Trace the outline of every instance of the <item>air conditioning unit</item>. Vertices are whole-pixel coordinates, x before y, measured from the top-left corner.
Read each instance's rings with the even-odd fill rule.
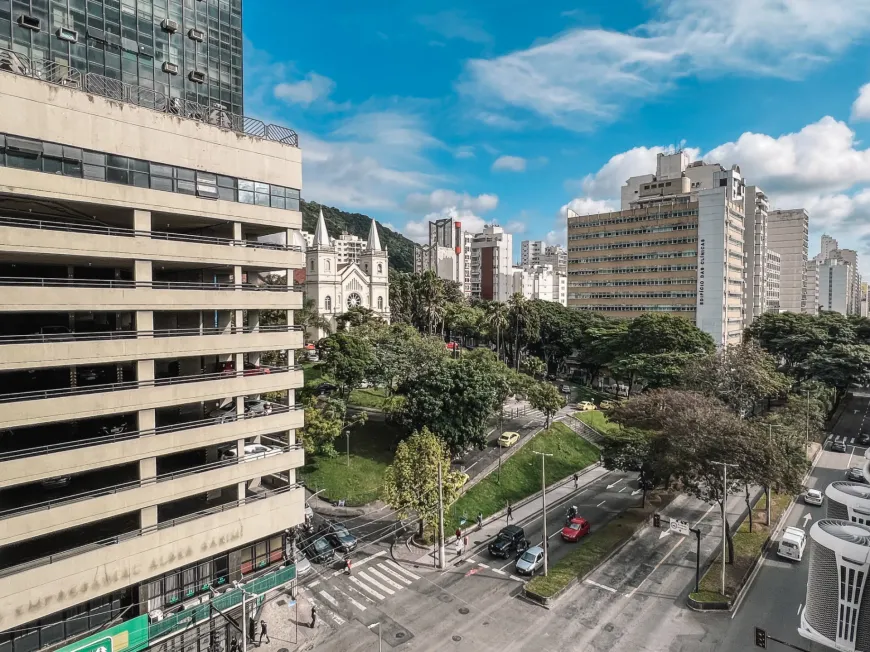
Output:
[[[17,21],[18,25],[22,27],[36,31],[40,31],[40,27],[41,23],[40,19],[37,17],[25,14],[23,14],[18,16]]]
[[[195,29],[190,29],[188,32],[188,37],[192,40],[199,42],[203,42],[205,35],[203,31]]]
[[[203,603],[203,600],[199,597],[183,602],[179,611],[185,611],[190,610],[198,606]]]
[[[77,42],[78,38],[77,31],[62,27],[57,29],[56,36],[61,40],[71,42]]]
[[[810,532],[811,548],[809,572],[805,605],[801,613],[799,634],[805,638],[845,652],[863,652],[870,649],[870,601],[865,596],[870,589],[870,526],[842,520],[824,519],[813,524]]]
[[[148,612],[148,618],[149,624],[151,624],[162,621],[164,618],[164,613],[161,609],[156,609]]]
[[[162,71],[169,74],[177,75],[179,71],[179,68],[177,64],[169,62],[163,62],[162,67]]]
[[[170,33],[174,33],[178,31],[179,25],[177,21],[170,19],[166,18],[161,21],[161,28],[165,31]]]
[[[866,525],[870,525],[870,485],[846,481],[837,481],[829,484],[825,491],[827,502],[827,518],[855,522]]]
[[[188,75],[189,80],[193,82],[202,84],[206,81],[206,77],[205,73],[198,71],[191,71]]]

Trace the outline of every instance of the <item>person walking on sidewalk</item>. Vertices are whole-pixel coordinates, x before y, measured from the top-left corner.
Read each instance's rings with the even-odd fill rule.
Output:
[[[512,507],[510,503],[508,501],[507,505],[506,516],[506,521],[509,523],[512,519],[513,518],[512,513]]]
[[[477,519],[478,530],[482,529],[482,527],[483,517],[482,512],[478,512]]]
[[[259,644],[262,644],[263,638],[266,638],[267,643],[270,643],[270,639],[267,632],[267,624],[265,620],[261,620],[260,624],[261,626],[260,631],[260,635]]]
[[[579,488],[579,477],[577,473],[575,472],[573,476],[574,486],[575,490]]]
[[[248,637],[252,643],[256,641],[256,622],[254,618],[250,618],[248,624]]]
[[[461,557],[462,553],[462,540],[458,538],[457,539],[455,543],[455,551],[457,558]]]
[[[312,604],[311,611],[311,620],[310,627],[311,629],[315,628],[316,624],[316,606]]]
[[[457,528],[455,532],[456,540],[458,541],[461,537],[461,529],[457,527]]]
[[[229,648],[229,652],[238,652],[238,644],[237,640],[235,636],[234,635],[231,639]]]
[[[352,575],[352,571],[351,569],[352,563],[350,557],[346,557],[346,569],[348,576]]]

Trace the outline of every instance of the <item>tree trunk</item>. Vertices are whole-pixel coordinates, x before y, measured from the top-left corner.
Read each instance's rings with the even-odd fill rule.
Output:
[[[423,541],[424,531],[424,520],[421,518],[419,521],[418,537],[421,542]]]
[[[771,489],[769,485],[765,486],[766,498],[766,521],[769,528],[771,527]]]
[[[500,327],[498,323],[497,322],[496,331],[497,331],[496,350],[497,359],[501,362],[500,341]]]
[[[515,369],[518,374],[519,372],[519,353],[518,336],[519,338],[518,327],[515,335],[514,352]]]
[[[749,485],[745,483],[745,502],[748,510],[749,528],[749,532],[752,533],[753,531],[753,512],[752,507],[750,502]]]

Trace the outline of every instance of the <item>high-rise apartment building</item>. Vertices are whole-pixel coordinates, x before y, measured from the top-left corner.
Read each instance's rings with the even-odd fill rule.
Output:
[[[520,262],[521,266],[540,265],[540,257],[545,249],[545,243],[540,240],[525,240],[521,242],[521,258]]]
[[[765,282],[763,287],[765,298],[764,312],[771,312],[776,313],[780,312],[780,285],[781,263],[781,257],[777,252],[767,249],[765,271]]]
[[[140,104],[165,104],[177,114],[184,115],[213,111],[227,112],[220,119],[228,122],[243,121],[242,42],[242,0],[58,0],[15,1],[0,3],[0,61],[16,67],[42,67],[43,78],[50,78],[68,66],[81,73],[84,90],[124,101],[124,93],[135,92]],[[123,84],[131,84],[136,89],[126,89]]]
[[[429,243],[425,245],[416,245],[414,252],[414,271],[419,274],[426,270],[432,270],[440,278],[458,283],[466,296],[471,296],[471,272],[469,263],[471,235],[462,229],[462,223],[449,218],[429,222]]]
[[[623,211],[583,216],[568,213],[568,247],[569,307],[604,312],[615,316],[630,317],[649,312],[667,312],[685,316],[711,335],[719,345],[739,342],[743,331],[744,279],[744,183],[738,167],[727,170],[718,164],[690,163],[684,151],[669,155],[659,154],[656,174],[629,179],[622,191]]]
[[[805,209],[793,209],[791,210],[773,210],[768,213],[767,240],[768,247],[779,253],[782,259],[780,286],[780,312],[804,312],[808,310],[807,297],[807,281],[806,274],[808,255],[809,216]]]
[[[524,240],[521,244],[520,266],[525,267],[543,265],[550,265],[555,271],[563,274],[567,274],[567,251],[562,247],[558,245],[547,245],[542,241]]]
[[[567,276],[553,269],[553,265],[545,265],[535,265],[513,268],[513,286],[512,293],[521,293],[525,298],[557,302],[567,307]]]
[[[860,311],[861,294],[860,289],[862,280],[858,268],[858,255],[856,250],[835,248],[829,251],[826,260],[837,260],[851,266],[852,270],[850,277],[850,285],[848,289],[848,301],[847,314],[854,315],[858,315]]]
[[[829,259],[819,265],[818,271],[819,285],[819,301],[821,309],[830,312],[836,312],[846,315],[851,314],[852,306],[850,293],[853,281],[854,268],[848,263],[835,259]]]
[[[769,209],[768,197],[758,186],[747,186],[744,197],[745,228],[744,233],[744,251],[746,262],[745,307],[746,327],[767,310],[767,293],[765,287],[767,272],[767,213]]]
[[[293,289],[293,270],[304,266],[301,248],[258,240],[281,233],[288,244],[300,227],[301,154],[293,131],[272,126],[248,130],[258,122],[210,124],[209,116],[181,114],[149,100],[150,87],[125,86],[119,98],[115,78],[80,69],[92,45],[82,3],[60,4],[12,3],[12,48],[33,57],[23,69],[7,51],[0,60],[0,524],[0,651],[22,652],[40,650],[226,650],[235,631],[224,617],[212,618],[212,606],[241,623],[241,589],[259,596],[294,579],[292,540],[285,532],[303,520],[304,492],[295,475],[305,459],[295,431],[303,425],[303,411],[296,409],[295,391],[304,382],[293,353],[302,346],[302,334],[293,323],[293,311],[302,307],[301,294]],[[111,2],[87,3],[105,22],[101,33],[136,39],[141,25],[180,19],[172,39],[187,39],[187,9],[209,26],[205,44],[223,33],[210,27],[232,17],[231,6],[211,0],[157,10],[156,3],[116,3],[109,28]],[[139,82],[144,80],[142,56],[123,50],[121,70],[129,60]],[[9,2],[0,4],[0,38],[9,33]],[[63,66],[63,46],[77,66]],[[69,645],[99,631],[101,638]],[[75,30],[75,41],[58,29]],[[98,50],[108,67],[108,49]]]
[[[494,224],[484,226],[482,232],[473,235],[470,244],[470,255],[468,261],[470,268],[470,294],[472,298],[505,302],[509,299],[513,291],[512,255],[513,255],[512,235],[505,232],[502,227]]]
[[[806,304],[805,313],[814,315],[818,314],[820,305],[819,267],[822,262],[816,258],[807,261],[807,266],[805,275],[806,283]]]
[[[821,244],[819,256],[821,260],[828,260],[833,252],[839,248],[839,242],[828,234],[823,234],[821,237]]]

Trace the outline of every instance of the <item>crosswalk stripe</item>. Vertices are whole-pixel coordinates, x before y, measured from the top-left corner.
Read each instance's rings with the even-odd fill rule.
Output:
[[[318,592],[322,597],[330,602],[333,606],[338,607],[338,601],[326,591],[322,590]]]
[[[387,550],[382,550],[358,561],[352,561],[352,568],[356,568],[365,564],[370,561],[386,554],[387,554]],[[335,577],[341,574],[346,573],[346,568],[342,568],[333,572],[332,576]]]
[[[337,587],[334,588],[340,593],[352,604],[361,611],[365,611],[367,608],[366,606],[361,604],[352,597]]]
[[[399,580],[407,585],[411,585],[411,580],[410,580],[391,569],[387,565],[383,563],[379,563],[378,566],[382,571]]]
[[[391,579],[373,567],[368,569],[368,572],[371,573],[377,577],[382,581],[386,582],[390,586],[398,590],[402,590],[403,586],[395,582]]]
[[[521,582],[525,581],[523,579],[517,576],[511,574],[510,577],[510,579]]]
[[[375,586],[379,590],[389,594],[392,595],[396,592],[381,584],[370,576],[364,572],[360,572],[358,575]]]
[[[398,564],[391,560],[385,560],[385,563],[399,571],[413,580],[419,580],[421,577],[405,569]]]
[[[318,611],[324,612],[334,620],[338,625],[342,625],[346,623],[346,622],[342,617],[321,605],[316,601],[312,598],[310,598],[310,602],[318,607]]]
[[[386,598],[384,596],[360,581],[355,577],[351,576],[349,580],[361,588],[375,597],[382,600]]]

